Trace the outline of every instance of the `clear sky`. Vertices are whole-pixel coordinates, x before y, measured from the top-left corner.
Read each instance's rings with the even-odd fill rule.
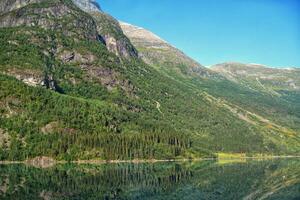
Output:
[[[300,67],[300,0],[98,0],[103,10],[118,19],[135,25],[140,26],[152,31],[202,64],[207,66],[227,61],[235,61],[249,63],[258,63],[276,67]]]

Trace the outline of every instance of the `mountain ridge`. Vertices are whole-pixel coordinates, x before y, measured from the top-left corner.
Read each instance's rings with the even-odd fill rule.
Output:
[[[75,4],[83,10],[87,12],[102,12],[102,11],[101,7],[97,1],[93,0],[72,0]]]
[[[300,81],[299,77],[300,73],[300,69],[294,68],[273,68],[268,66],[262,65],[253,64],[233,63],[228,63],[223,63],[212,66],[211,69],[217,72],[234,81],[238,81],[239,78],[245,81],[249,80],[260,82],[261,79],[265,84],[269,84],[269,87],[277,85],[276,90],[282,89],[289,90],[300,90]],[[259,83],[263,88],[262,84]]]
[[[124,22],[120,22],[120,25],[124,33],[130,40],[132,42],[139,52],[139,55],[142,60],[151,66],[165,70],[174,72],[178,74],[196,74],[204,77],[215,76],[214,72],[199,63],[186,55],[186,54],[158,36],[150,31],[140,27]]]
[[[41,0],[10,12],[0,17],[0,59],[0,147],[0,160],[23,160],[46,155],[59,160],[80,160],[99,159],[103,160],[122,159],[163,159],[217,157],[218,152],[233,153],[245,152],[249,155],[264,154],[297,154],[299,150],[299,139],[297,121],[299,121],[296,103],[289,105],[297,96],[290,95],[287,100],[256,91],[232,82],[215,72],[200,65],[195,68],[193,60],[171,45],[167,45],[168,50],[162,54],[151,48],[151,42],[142,38],[135,41],[133,37],[128,38],[117,20],[103,12],[85,12],[77,7],[71,0]],[[150,60],[148,64],[143,61],[146,57]],[[13,1],[5,1],[11,5],[15,6]],[[4,7],[1,1],[0,7]],[[135,44],[140,41],[140,45]]]

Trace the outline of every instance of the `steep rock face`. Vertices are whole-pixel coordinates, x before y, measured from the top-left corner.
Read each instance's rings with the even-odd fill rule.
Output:
[[[12,40],[8,41],[10,45],[21,48],[29,44],[37,46],[32,51],[40,50],[38,58],[37,59],[41,61],[34,65],[34,70],[27,67],[28,63],[24,63],[9,67],[9,68],[3,71],[3,73],[14,77],[31,86],[42,86],[53,90],[58,91],[58,86],[53,73],[54,64],[54,60],[58,58],[65,47],[62,38],[71,37],[75,42],[81,40],[100,41],[96,25],[92,17],[81,10],[70,1],[68,0],[15,0],[9,1],[5,1],[0,3],[2,14],[0,17],[0,28],[4,28],[12,33]],[[8,59],[14,50],[11,52],[6,51],[2,53],[9,54]],[[24,58],[29,61],[30,63],[30,58]],[[21,37],[24,41],[20,42]],[[15,56],[19,56],[17,52]],[[45,63],[45,60],[50,61]],[[19,38],[15,40],[14,38]]]
[[[207,76],[212,73],[200,64],[187,56],[181,51],[169,44],[158,36],[151,32],[143,28],[132,25],[124,22],[120,22],[121,28],[125,34],[139,51],[139,56],[147,63],[153,66],[160,68],[167,68],[172,69],[176,71],[187,73],[194,73],[205,76]]]
[[[250,87],[276,92],[276,90],[300,90],[300,70],[296,68],[271,68],[263,65],[257,64],[247,64],[232,62],[218,64],[210,68],[219,73],[228,78],[228,79],[237,83],[241,83],[246,84]]]
[[[0,17],[0,27],[16,27],[20,26],[39,27],[46,29],[55,30],[61,30],[65,35],[70,36],[79,36],[83,38],[88,38],[92,40],[98,40],[98,35],[95,23],[91,17],[85,14],[80,10],[75,7],[74,5],[61,0],[37,0],[31,1],[19,0],[17,1],[7,1],[1,4],[3,14]],[[37,4],[33,5],[38,2],[42,4]]]
[[[99,4],[92,0],[72,0],[76,5],[84,11],[88,13],[93,17],[96,22],[98,32],[101,38],[106,45],[108,50],[118,56],[125,58],[138,58],[138,53],[126,36],[124,34],[119,24],[119,22],[109,15],[103,12],[102,11]]]
[[[127,58],[134,58],[138,57],[138,53],[137,51],[128,39],[124,34],[119,24],[119,22],[109,15],[105,13],[95,12],[91,13],[91,14],[94,18],[96,22],[97,26],[97,29],[99,33],[102,37],[109,51],[112,52],[118,56],[119,56]]]
[[[66,81],[66,77],[59,77],[57,74],[60,67],[66,65],[77,66],[80,68],[84,81],[95,82],[99,83],[109,91],[118,88],[124,91],[128,94],[133,92],[134,88],[131,84],[112,68],[111,63],[108,67],[108,62],[120,64],[119,59],[108,54],[106,48],[118,56],[128,58],[137,57],[137,53],[127,38],[123,34],[116,20],[100,11],[87,13],[78,7],[70,0],[38,0],[32,1],[21,0],[17,1],[6,1],[0,4],[4,11],[0,18],[0,27],[12,33],[3,35],[7,38],[8,44],[17,48],[28,48],[29,43],[34,53],[38,57],[32,60],[37,61],[33,65],[29,64],[31,60],[29,57],[23,58],[23,62],[11,66],[7,66],[1,70],[3,74],[11,76],[31,86],[40,86],[48,88],[55,91],[64,92],[59,86],[59,82]],[[94,41],[94,45],[98,43],[101,47],[95,48],[91,51],[81,46]],[[67,78],[71,84],[76,85],[83,81],[76,79],[73,75]],[[10,61],[12,53],[19,57],[19,53],[13,50],[4,52]],[[90,1],[76,1],[82,3],[78,5],[85,5],[84,3],[94,3]],[[94,19],[91,15],[95,16]],[[23,38],[22,42],[19,41]],[[106,57],[105,59],[100,56]]]
[[[44,1],[42,0],[0,0],[2,1],[0,5],[0,14],[1,14],[12,11],[13,10],[20,8],[32,3],[38,3]]]
[[[137,57],[138,54],[136,50],[131,44],[122,31],[117,20],[107,14],[103,13],[98,3],[91,0],[73,0],[73,3],[88,14],[84,14],[73,5],[66,1],[58,0],[5,0],[0,6],[0,27],[6,27],[29,26],[33,27],[35,26],[42,27],[46,29],[56,30],[59,29],[65,32],[66,35],[71,36],[81,31],[79,35],[94,40],[98,39],[104,43],[109,51],[112,52],[118,56],[129,58]],[[46,6],[41,6],[37,3],[42,3]],[[62,19],[57,23],[57,18]],[[93,16],[94,20],[89,16]]]

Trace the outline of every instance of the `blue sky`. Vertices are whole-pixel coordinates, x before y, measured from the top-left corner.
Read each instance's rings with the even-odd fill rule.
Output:
[[[98,0],[103,10],[118,19],[132,24],[140,26],[152,31],[196,60],[206,66],[227,61],[235,61],[249,63],[258,63],[276,67],[300,67],[300,0],[183,0]]]

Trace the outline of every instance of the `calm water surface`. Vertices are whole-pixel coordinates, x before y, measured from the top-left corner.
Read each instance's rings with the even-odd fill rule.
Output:
[[[124,164],[82,165],[70,164],[58,165],[54,167],[46,169],[42,169],[23,165],[0,165],[0,199],[6,200],[15,199],[29,200],[42,199],[46,200],[77,199],[151,199],[155,200],[159,199],[202,200],[200,199],[223,200],[242,199],[246,200],[257,199],[292,200],[300,200],[300,160],[292,159],[281,159],[277,160],[260,161],[242,160],[234,162],[220,162],[214,161],[171,163],[139,164]]]

